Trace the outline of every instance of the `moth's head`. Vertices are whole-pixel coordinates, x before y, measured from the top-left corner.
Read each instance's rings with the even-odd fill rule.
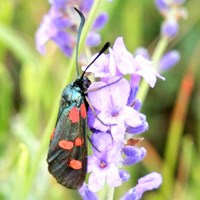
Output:
[[[82,76],[75,81],[75,85],[78,86],[81,90],[86,91],[88,89],[91,84],[91,81],[87,78],[89,77],[83,76],[82,78]]]

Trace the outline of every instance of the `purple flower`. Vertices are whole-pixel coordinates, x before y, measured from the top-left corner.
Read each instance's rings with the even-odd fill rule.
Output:
[[[179,26],[178,22],[182,17],[182,19],[186,19],[187,17],[187,10],[183,7],[182,6],[185,1],[183,0],[173,0],[169,1],[165,0],[155,0],[155,2],[156,6],[161,13],[164,17],[165,19],[162,25],[161,32],[161,34],[170,39],[172,37],[176,36],[177,32],[178,34]]]
[[[179,30],[179,25],[177,21],[175,20],[168,20],[164,21],[161,28],[161,32],[165,37],[170,38],[175,37],[177,34]]]
[[[46,50],[44,45],[50,40],[54,41],[67,56],[71,56],[71,55],[76,43],[77,28],[80,20],[77,15],[78,14],[74,11],[73,7],[78,7],[84,14],[86,18],[93,4],[93,0],[81,0],[76,2],[71,0],[50,0],[51,7],[48,13],[44,16],[41,24],[36,33],[36,47],[38,51],[42,54],[44,54]],[[100,33],[99,35],[98,31],[103,28],[108,18],[107,14],[102,13],[96,19],[86,41],[86,44],[91,47],[99,44],[101,40]]]
[[[137,85],[139,85],[140,78],[142,77],[149,83],[151,87],[155,87],[154,86],[156,82],[156,78],[160,78],[164,80],[164,78],[157,73],[152,67],[152,62],[146,59],[142,56],[138,55],[134,58],[133,56],[126,48],[122,37],[118,37],[115,42],[113,46],[113,49],[109,48],[109,54],[105,54],[100,57],[88,70],[88,72],[90,72],[94,73],[94,76],[97,77],[106,78],[126,75],[127,74],[131,74],[133,80],[134,79],[131,84],[135,84],[135,80],[137,79]],[[85,67],[83,67],[84,71]]]
[[[55,38],[58,32],[56,25],[54,22],[54,19],[56,19],[60,17],[60,15],[58,11],[53,7],[51,7],[48,14],[47,14],[43,17],[42,24],[39,28],[36,33],[36,48],[39,52],[43,54],[45,53],[45,49],[44,45],[46,44],[50,37],[51,38]]]
[[[142,124],[140,117],[140,113],[131,107],[126,105],[129,97],[130,91],[130,85],[126,79],[122,79],[116,83],[109,86],[107,84],[115,82],[118,78],[111,78],[108,83],[101,82],[97,82],[93,84],[89,89],[101,87],[106,86],[106,87],[102,89],[94,92],[89,92],[88,96],[91,103],[94,108],[99,111],[98,117],[94,121],[93,128],[103,131],[107,131],[110,129],[113,139],[117,141],[123,140],[125,131],[127,126],[136,127]],[[101,121],[105,121],[107,125],[102,124],[99,119],[101,119]]]
[[[128,181],[130,177],[130,174],[124,170],[119,170],[119,175],[123,182],[126,181]]]
[[[146,131],[147,131],[149,126],[148,127],[148,122],[146,120],[146,116],[142,114],[140,114],[140,118],[142,122],[142,124],[138,126],[134,127],[128,126],[126,128],[126,132],[130,134],[140,134]]]
[[[108,15],[105,13],[103,13],[99,15],[94,22],[93,27],[94,30],[100,30],[104,27],[106,22],[107,22],[108,18]]]
[[[109,133],[105,133],[101,132],[93,134],[91,140],[94,147],[93,148],[93,155],[88,157],[88,172],[92,172],[89,178],[89,189],[94,192],[95,192],[103,188],[103,187],[106,182],[109,186],[114,187],[120,186],[122,183],[122,179],[120,176],[118,169],[118,163],[122,162],[121,152],[118,150],[120,150],[122,145],[121,143],[113,142],[111,137]]]
[[[146,155],[146,150],[142,147],[140,148],[132,146],[126,146],[123,148],[123,152],[126,156],[123,163],[125,165],[132,165],[136,163],[141,161]]]
[[[100,43],[101,39],[101,38],[100,34],[94,32],[90,32],[86,40],[86,44],[91,47],[95,46]]]
[[[134,78],[132,78],[133,82],[135,77],[134,75],[136,74],[141,77],[142,77],[148,82],[151,87],[154,87],[157,79],[156,79],[157,77],[163,80],[165,80],[165,78],[159,75],[151,66],[152,63],[140,55],[137,55],[134,61],[135,63],[135,69],[136,67],[135,71],[132,76],[134,76]]]
[[[138,180],[138,184],[133,188],[128,191],[120,200],[137,200],[141,199],[142,196],[144,192],[158,188],[161,184],[162,183],[162,179],[161,175],[155,172],[153,172],[143,177]]]
[[[159,67],[159,71],[164,72],[162,71],[166,71],[168,70],[175,65],[180,61],[180,57],[181,57],[179,52],[175,50],[171,50],[173,51],[170,51],[163,56],[160,61]]]
[[[108,19],[108,15],[105,13],[103,13],[99,15],[94,22],[93,27],[92,25],[92,30],[89,34],[86,40],[86,44],[91,47],[96,46],[99,44],[100,44],[101,39],[101,35],[98,33],[96,32],[102,29],[105,25]]]

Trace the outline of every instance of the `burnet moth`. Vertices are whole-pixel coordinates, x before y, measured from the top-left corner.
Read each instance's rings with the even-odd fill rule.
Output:
[[[77,189],[81,187],[85,179],[87,171],[87,137],[86,130],[88,103],[86,100],[87,93],[86,92],[91,83],[89,79],[85,75],[84,77],[86,71],[91,64],[108,48],[110,44],[106,43],[102,49],[93,61],[88,65],[80,77],[78,74],[78,78],[65,87],[62,93],[60,105],[57,119],[56,123],[55,128],[51,136],[50,141],[47,159],[48,167],[49,172],[54,176],[57,182],[61,184],[67,188],[73,189]],[[78,50],[80,37],[83,26],[85,20],[84,16],[78,9],[74,8],[79,15],[81,19],[80,25],[78,31],[77,43],[76,48],[76,61],[77,75],[78,73]]]

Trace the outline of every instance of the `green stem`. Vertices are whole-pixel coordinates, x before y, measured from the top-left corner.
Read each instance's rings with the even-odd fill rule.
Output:
[[[102,190],[98,192],[98,195],[99,199],[104,200],[113,200],[114,198],[114,187],[110,187],[106,184],[105,184],[103,189]]]
[[[114,198],[113,199],[114,195],[114,187],[107,187],[107,191],[106,200],[113,200]]]
[[[166,37],[162,37],[159,41],[152,56],[153,66],[153,68],[157,71],[159,66],[159,62],[162,56],[163,55],[168,44],[168,41]],[[140,89],[138,93],[138,97],[143,103],[147,95],[149,88],[149,84],[144,80],[142,80],[140,85]]]
[[[33,160],[32,167],[30,171],[29,176],[27,179],[27,182],[25,194],[25,200],[28,195],[35,177],[40,166],[42,160],[43,160],[48,148],[50,133],[52,132],[55,122],[58,109],[58,103],[60,99],[60,95],[55,102],[55,104],[53,107],[52,114],[46,127],[42,139],[40,147],[37,152],[35,157]],[[91,27],[96,14],[98,13],[98,8],[101,1],[102,0],[95,0],[92,8],[89,14],[84,27],[80,41],[79,50],[80,52],[85,42],[85,40]],[[72,74],[74,74],[76,68],[75,67],[75,49],[74,49],[69,66],[67,69],[67,73],[66,79],[68,84],[70,82],[72,78]],[[66,85],[66,81],[62,84],[64,85],[63,87]]]

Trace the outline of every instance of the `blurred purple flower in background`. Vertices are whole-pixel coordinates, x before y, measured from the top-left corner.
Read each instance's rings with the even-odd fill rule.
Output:
[[[160,61],[159,66],[159,71],[161,72],[169,70],[169,69],[177,64],[180,60],[181,56],[179,52],[175,50],[171,50],[173,51],[170,51],[163,55],[163,56]]]
[[[44,54],[46,50],[44,45],[50,40],[54,41],[60,48],[65,55],[71,56],[72,51],[76,44],[76,40],[77,28],[80,21],[76,12],[74,11],[73,7],[76,7],[81,10],[86,18],[87,18],[89,12],[93,4],[93,0],[81,0],[77,1],[67,0],[53,0],[49,1],[51,5],[48,13],[44,16],[41,24],[36,33],[36,47],[38,51],[42,54]],[[95,20],[88,36],[86,40],[86,44],[90,47],[96,46],[101,42],[101,37],[98,31],[102,29],[106,22],[108,17],[106,13],[101,13]]]
[[[179,52],[176,50],[172,50],[168,52],[163,55],[160,60],[158,64],[159,67],[158,70],[161,74],[162,73],[165,71],[167,71],[171,68],[175,66],[180,60],[181,56]],[[147,59],[151,58],[150,57],[150,56],[147,49],[143,47],[142,47],[135,49],[135,55],[141,55]]]
[[[123,166],[136,164],[136,163],[141,161],[146,155],[146,150],[142,147],[137,147],[137,142],[132,143],[126,139],[132,137],[133,135],[142,133],[148,129],[148,125],[145,114],[140,113],[141,103],[137,98],[137,93],[139,89],[139,84],[142,77],[148,82],[151,87],[155,85],[157,78],[164,79],[151,66],[152,62],[140,55],[135,57],[127,50],[122,37],[118,37],[115,42],[112,49],[111,47],[108,54],[104,54],[96,61],[95,61],[87,71],[94,73],[94,76],[100,78],[98,82],[93,83],[89,88],[88,98],[92,106],[88,112],[88,124],[92,133],[91,139],[93,154],[88,157],[88,172],[90,172],[88,186],[81,188],[82,194],[90,192],[89,194],[97,192],[105,186],[116,187],[120,186],[123,182],[128,180],[130,176],[126,171],[121,169]],[[124,199],[127,199],[126,196],[133,196],[132,191],[134,191],[135,199],[139,199],[145,191],[157,188],[161,183],[161,178],[156,178],[158,175],[156,172],[157,176],[152,175],[150,180],[149,175],[139,180],[138,184],[129,193],[125,195]],[[130,80],[129,81],[124,78],[124,75],[130,75]],[[82,68],[84,71],[85,67]],[[97,88],[97,90],[92,90]]]
[[[185,0],[155,0],[155,5],[156,3],[157,8],[164,17],[164,21],[163,21],[161,30],[161,34],[166,37],[169,38],[176,36],[179,30],[179,26],[178,22],[182,17],[182,19],[186,19],[187,17],[187,11],[183,6]]]

